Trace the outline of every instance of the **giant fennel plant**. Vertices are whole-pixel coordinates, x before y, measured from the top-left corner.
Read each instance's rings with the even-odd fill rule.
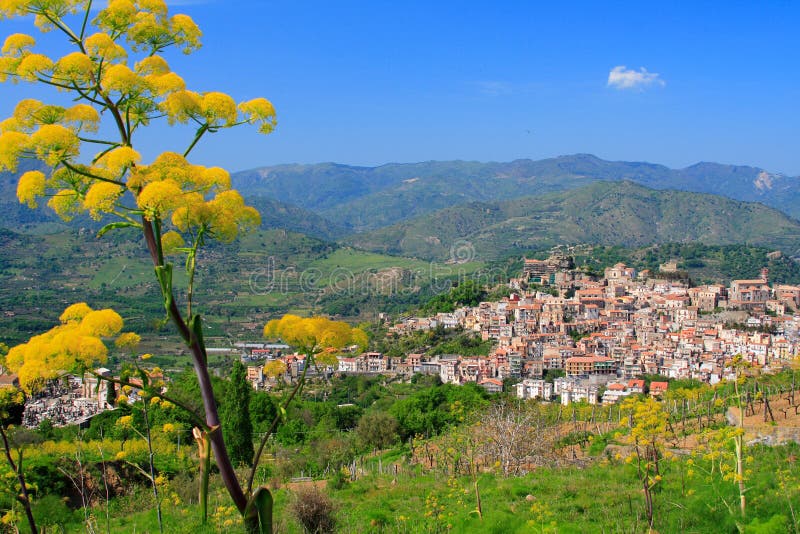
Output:
[[[260,216],[231,185],[230,176],[224,169],[193,164],[189,158],[205,135],[244,124],[254,125],[262,135],[272,132],[276,124],[275,108],[263,97],[239,103],[223,92],[192,92],[164,57],[176,48],[187,55],[200,47],[201,32],[188,15],[170,15],[164,0],[111,0],[97,11],[90,0],[0,0],[0,18],[32,17],[39,31],[61,33],[65,48],[60,58],[38,53],[34,36],[18,33],[6,37],[0,57],[0,81],[25,82],[55,89],[71,98],[73,105],[48,104],[31,98],[19,101],[11,117],[0,123],[0,169],[15,171],[21,158],[41,161],[40,169],[22,173],[16,190],[19,201],[33,208],[42,200],[66,221],[83,212],[96,220],[110,219],[98,235],[123,227],[141,230],[160,287],[166,313],[190,351],[203,402],[204,414],[196,414],[196,435],[206,473],[211,456],[215,459],[223,482],[248,531],[271,532],[272,497],[266,488],[253,488],[253,476],[243,485],[237,478],[224,441],[208,371],[201,318],[193,309],[193,288],[198,252],[211,238],[228,243],[240,233],[260,225]],[[94,310],[82,303],[69,307],[61,317],[61,325],[9,351],[5,364],[19,374],[22,387],[29,391],[61,371],[89,371],[107,358],[106,340],[121,333],[124,321],[114,310]],[[363,341],[363,333],[334,321],[290,319],[265,332],[294,339],[311,360],[328,347]],[[136,143],[157,121],[194,126],[184,146],[160,154],[153,161],[143,162]],[[184,301],[178,302],[173,285],[173,264],[166,259],[174,254],[181,258],[188,274]],[[170,398],[158,388],[151,386],[148,395]],[[123,333],[118,343],[128,343],[136,335]],[[116,381],[121,384],[131,383],[125,375]],[[101,128],[101,119],[112,124]]]

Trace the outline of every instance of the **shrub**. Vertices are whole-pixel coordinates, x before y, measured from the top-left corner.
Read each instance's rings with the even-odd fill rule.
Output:
[[[325,494],[315,487],[297,489],[295,493],[295,498],[289,508],[291,513],[303,527],[305,532],[311,534],[324,534],[334,532],[336,523],[335,516],[335,506],[331,499]]]

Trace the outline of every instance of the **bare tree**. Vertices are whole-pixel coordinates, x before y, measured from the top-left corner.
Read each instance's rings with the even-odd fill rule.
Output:
[[[543,464],[545,452],[549,449],[551,438],[539,407],[531,403],[505,401],[495,404],[483,414],[475,428],[478,435],[480,453],[486,466],[498,468],[504,477],[522,474],[531,466]]]

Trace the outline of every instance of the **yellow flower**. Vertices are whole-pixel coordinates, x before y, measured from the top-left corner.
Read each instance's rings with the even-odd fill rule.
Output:
[[[192,118],[201,116],[201,107],[202,97],[198,94],[191,91],[184,90],[170,93],[162,105],[163,110],[167,116],[168,122],[170,124],[180,123],[185,124]]]
[[[201,105],[201,110],[206,119],[209,124],[230,126],[237,121],[238,113],[236,103],[229,95],[218,92],[210,92],[203,95]]]
[[[176,14],[171,19],[172,33],[174,36],[176,44],[183,45],[183,52],[187,54],[200,47],[200,38],[203,34],[198,27],[189,16],[182,14]]]
[[[106,69],[102,79],[102,84],[109,90],[127,94],[140,93],[145,87],[144,80],[140,77],[127,66],[123,64],[115,64]]]
[[[147,184],[137,198],[137,203],[140,208],[144,210],[149,217],[156,215],[162,215],[171,211],[179,205],[183,193],[178,184],[171,180],[165,180]]]
[[[123,321],[120,315],[112,309],[104,309],[102,310],[92,311],[83,318],[80,324],[81,330],[90,335],[99,336],[110,336],[115,335],[123,328]]]
[[[139,9],[160,15],[166,15],[167,11],[167,6],[163,0],[138,0]]]
[[[17,188],[17,197],[20,203],[24,203],[31,208],[36,208],[37,204],[36,200],[38,196],[43,196],[45,191],[45,175],[39,171],[28,171],[20,177]]]
[[[124,31],[133,21],[137,12],[136,6],[129,0],[110,0],[107,7],[99,12],[95,20],[99,28],[105,29],[114,32]]]
[[[30,137],[33,149],[35,150],[37,157],[50,166],[54,166],[63,161],[68,160],[78,155],[80,147],[80,142],[74,131],[57,124],[44,124],[35,132]]]
[[[64,311],[59,318],[62,323],[77,322],[81,321],[88,314],[94,310],[82,301],[69,306]]]
[[[100,220],[103,213],[112,212],[120,196],[124,193],[124,189],[119,185],[107,182],[99,181],[92,185],[86,193],[83,203],[83,207],[90,212],[90,216],[96,220]]]
[[[249,101],[240,103],[238,107],[249,123],[259,125],[258,131],[263,134],[268,134],[273,131],[277,123],[275,110],[271,102],[264,98],[257,98]]]
[[[143,360],[147,360],[151,358],[152,358],[152,354],[148,353],[146,353],[141,356],[142,361]]]
[[[6,38],[2,47],[2,54],[9,56],[19,56],[24,51],[34,46],[35,44],[35,39],[31,36],[26,34],[16,33],[10,35]]]
[[[171,231],[162,235],[161,241],[163,253],[169,255],[178,253],[180,248],[185,246],[183,238],[178,232]]]
[[[125,451],[120,451],[116,453],[115,458],[117,460],[123,460],[126,458],[127,454]]]
[[[71,220],[74,214],[78,212],[81,205],[79,198],[74,190],[65,189],[56,193],[48,202],[48,206],[55,211],[58,216],[64,220],[67,221]]]
[[[127,332],[120,335],[115,341],[115,345],[120,348],[127,348],[132,349],[136,347],[141,342],[141,338],[138,334],[131,332]]]
[[[0,136],[0,170],[16,171],[18,162],[20,156],[28,147],[30,140],[28,136],[23,133],[14,131],[4,131]]]
[[[17,68],[17,75],[28,81],[36,81],[38,75],[44,73],[48,73],[53,70],[54,64],[50,58],[42,54],[27,54],[22,59]]]
[[[81,52],[73,52],[59,59],[54,66],[54,73],[67,81],[71,81],[81,85],[90,81],[95,68],[94,64],[89,56]]]
[[[115,175],[119,175],[125,170],[138,163],[141,159],[140,153],[128,146],[121,146],[110,151],[103,155],[97,162],[98,166],[105,168]]]
[[[97,131],[100,120],[99,114],[92,106],[85,104],[78,104],[65,110],[63,119],[68,124],[72,125],[76,131],[82,131],[93,132]]]
[[[124,59],[128,53],[120,46],[107,34],[102,32],[99,32],[87,37],[84,41],[84,47],[89,55],[104,60],[104,62],[113,62],[120,59]]]
[[[174,432],[176,429],[174,424],[170,423],[165,423],[162,428],[162,432],[166,434],[170,434]]]
[[[150,75],[161,75],[169,73],[170,69],[167,62],[163,57],[156,55],[150,56],[136,63],[134,69],[136,73],[143,76]]]
[[[133,421],[133,417],[130,415],[126,415],[121,417],[117,420],[116,425],[121,427],[124,428],[128,428],[132,427]]]
[[[231,183],[230,174],[225,169],[218,167],[210,167],[202,170],[201,177],[197,182],[208,187],[216,187],[220,190],[226,190],[230,189]]]

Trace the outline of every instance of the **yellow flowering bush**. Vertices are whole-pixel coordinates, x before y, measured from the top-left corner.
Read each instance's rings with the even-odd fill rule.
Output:
[[[61,316],[61,324],[44,333],[33,337],[26,343],[11,348],[6,358],[6,365],[19,376],[20,384],[25,391],[33,391],[47,380],[57,377],[61,372],[78,371],[106,362],[108,351],[103,339],[117,335],[123,327],[122,317],[111,309],[93,310],[84,303],[78,303],[67,308]]]

